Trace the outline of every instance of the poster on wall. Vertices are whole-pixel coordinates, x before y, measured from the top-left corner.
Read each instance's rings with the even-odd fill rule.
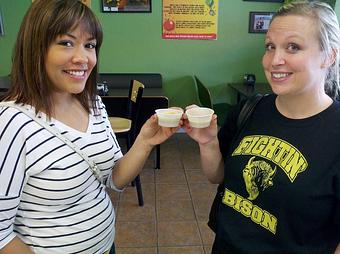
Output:
[[[217,38],[218,5],[218,0],[163,0],[163,10],[162,33],[162,39],[181,39],[204,40],[216,40]]]

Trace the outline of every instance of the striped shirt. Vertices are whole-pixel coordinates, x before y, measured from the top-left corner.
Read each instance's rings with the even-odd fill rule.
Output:
[[[0,250],[16,236],[23,240],[36,254],[45,253],[102,253],[110,248],[114,238],[115,213],[109,197],[105,190],[105,186],[97,180],[84,159],[68,146],[52,134],[23,113],[11,107],[0,107]],[[89,156],[95,162],[102,173],[105,185],[114,188],[111,176],[113,166],[123,156],[115,136],[110,126],[105,108],[99,97],[98,99],[99,111],[97,115],[91,112],[87,132],[78,131],[54,119],[47,122],[56,128]],[[25,106],[33,116],[36,110],[29,106]],[[37,116],[46,119],[46,115],[40,112]]]

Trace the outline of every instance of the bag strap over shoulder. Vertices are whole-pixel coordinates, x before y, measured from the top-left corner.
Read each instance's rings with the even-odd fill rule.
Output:
[[[63,135],[55,128],[54,128],[47,123],[41,119],[31,114],[30,114],[29,110],[24,107],[11,102],[0,102],[0,106],[3,106],[15,108],[29,117],[33,120],[51,133],[62,141],[71,148],[83,158],[89,165],[89,167],[93,173],[100,182],[102,182],[102,178],[101,173],[99,169],[93,160],[88,157],[79,147],[70,140]]]
[[[238,131],[242,128],[247,120],[253,112],[255,108],[258,103],[265,95],[259,94],[257,94],[247,99],[239,114],[236,125]]]

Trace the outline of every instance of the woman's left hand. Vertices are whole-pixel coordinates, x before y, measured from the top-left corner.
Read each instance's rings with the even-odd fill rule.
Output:
[[[158,120],[156,114],[154,114],[146,121],[142,127],[139,135],[143,140],[143,141],[152,146],[160,144],[166,140],[171,136],[180,128],[182,124],[182,119],[178,127],[163,127],[158,125]]]

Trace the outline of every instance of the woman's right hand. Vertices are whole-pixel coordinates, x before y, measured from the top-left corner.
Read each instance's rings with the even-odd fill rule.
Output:
[[[186,133],[193,139],[201,145],[207,144],[208,143],[216,139],[217,137],[217,133],[218,129],[217,124],[217,115],[213,113],[212,119],[209,126],[205,128],[192,128],[189,123],[187,115],[184,112],[183,117],[183,124],[185,128]],[[197,107],[197,105],[191,105],[187,107],[186,106],[186,110],[193,107]]]

